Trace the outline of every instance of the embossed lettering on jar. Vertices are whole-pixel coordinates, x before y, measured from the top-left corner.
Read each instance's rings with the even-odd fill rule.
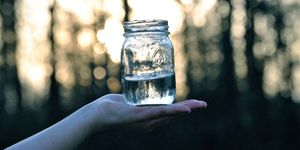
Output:
[[[124,22],[125,40],[122,49],[121,61],[122,81],[122,90],[127,103],[133,105],[152,105],[169,104],[173,103],[176,95],[174,65],[174,52],[172,44],[168,36],[168,22],[165,20],[139,20],[141,21]]]

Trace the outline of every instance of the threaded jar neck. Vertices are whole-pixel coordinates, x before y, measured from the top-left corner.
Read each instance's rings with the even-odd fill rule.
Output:
[[[125,30],[124,36],[127,36],[131,34],[140,33],[151,33],[165,34],[169,34],[168,28],[169,28],[167,20],[161,20],[155,19],[153,20],[137,20],[126,22],[124,24],[124,32]]]

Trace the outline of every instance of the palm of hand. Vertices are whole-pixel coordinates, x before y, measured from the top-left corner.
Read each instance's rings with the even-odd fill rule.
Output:
[[[192,100],[188,100],[169,105],[153,106],[136,106],[128,105],[125,101],[123,95],[119,94],[109,94],[93,102],[96,109],[96,117],[100,118],[102,119],[94,119],[97,120],[96,124],[96,128],[107,129],[107,128],[111,129],[116,128],[140,130],[146,131],[151,130],[160,125],[168,121],[175,116],[185,113],[190,113],[192,109],[204,108],[208,105],[202,101]]]

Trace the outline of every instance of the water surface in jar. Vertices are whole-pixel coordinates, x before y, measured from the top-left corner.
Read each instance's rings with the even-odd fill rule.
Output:
[[[153,74],[134,76],[127,76],[123,77],[122,81],[123,87],[123,92],[127,103],[134,105],[153,105],[166,104],[170,104],[174,101],[176,93],[175,86],[175,77],[174,73],[171,73],[167,74]]]

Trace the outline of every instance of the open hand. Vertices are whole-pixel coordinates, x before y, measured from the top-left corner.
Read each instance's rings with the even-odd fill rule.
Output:
[[[192,100],[187,100],[172,104],[168,105],[150,106],[135,106],[127,104],[122,94],[109,94],[96,100],[90,104],[94,108],[95,112],[94,115],[95,119],[95,124],[94,129],[98,130],[111,129],[118,129],[141,130],[148,131],[168,121],[172,118],[181,114],[190,113],[194,109],[204,108],[208,105],[204,101]]]

